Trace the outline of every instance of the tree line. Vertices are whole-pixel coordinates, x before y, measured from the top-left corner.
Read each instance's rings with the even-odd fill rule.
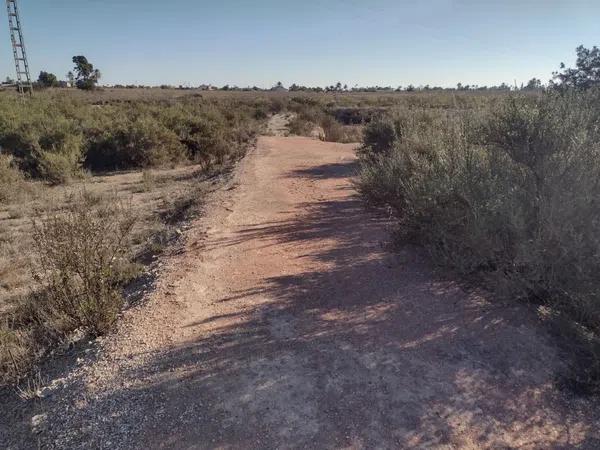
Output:
[[[327,92],[331,93],[354,92],[380,92],[465,91],[531,91],[547,89],[558,89],[571,88],[584,89],[600,85],[600,50],[596,45],[589,49],[581,45],[575,49],[577,57],[574,68],[568,68],[564,63],[560,63],[560,71],[554,72],[551,79],[546,85],[538,78],[532,78],[526,83],[519,86],[502,83],[500,85],[486,86],[459,83],[454,87],[446,87],[425,85],[415,86],[411,84],[404,86],[349,86],[338,81],[326,87],[314,86],[306,86],[293,83],[287,89],[281,81],[269,89],[262,89],[256,86],[250,87],[240,87],[227,84],[219,88],[211,85],[202,85],[195,87],[161,85],[160,88],[195,89],[231,91],[274,91],[283,90],[293,92]],[[76,87],[83,90],[94,90],[102,75],[85,56],[79,55],[72,58],[74,65],[73,70],[68,72],[66,81],[59,81],[56,75],[45,71],[41,71],[35,85],[40,88],[57,87]],[[142,85],[122,85],[116,84],[114,88],[149,88]],[[14,84],[13,80],[7,78],[6,84]]]

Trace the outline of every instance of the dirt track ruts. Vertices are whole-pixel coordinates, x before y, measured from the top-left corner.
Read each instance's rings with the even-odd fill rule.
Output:
[[[521,306],[495,305],[476,293],[465,293],[456,283],[436,277],[419,251],[408,248],[396,254],[389,249],[390,225],[384,217],[365,210],[352,188],[351,178],[355,170],[354,145],[329,143],[298,137],[261,137],[255,150],[243,161],[229,188],[213,195],[205,215],[188,232],[184,251],[168,260],[158,287],[149,302],[126,313],[118,332],[103,341],[100,359],[79,371],[51,403],[63,412],[50,415],[48,429],[40,433],[40,441],[54,447],[145,448],[432,448],[447,449],[511,448],[534,449],[565,448],[600,448],[598,424],[592,417],[589,400],[575,399],[555,387],[555,375],[562,368],[557,350],[531,310]]]

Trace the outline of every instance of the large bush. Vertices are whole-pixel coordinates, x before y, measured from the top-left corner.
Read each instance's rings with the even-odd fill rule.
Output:
[[[153,167],[188,161],[201,163],[207,166],[236,158],[243,153],[258,131],[257,111],[265,105],[250,101],[218,100],[207,102],[194,97],[172,100],[148,100],[143,98],[126,102],[116,101],[94,104],[86,98],[41,93],[25,102],[11,96],[0,97],[0,148],[13,156],[16,163],[29,176],[57,183],[79,176],[83,167],[93,171]]]
[[[439,261],[465,273],[482,275],[500,295],[525,299],[548,305],[595,333],[600,332],[600,206],[600,95],[596,93],[568,93],[525,98],[511,98],[490,112],[468,113],[433,113],[387,119],[401,123],[402,130],[389,145],[391,129],[386,123],[374,122],[367,127],[359,189],[368,201],[391,206],[400,221],[403,234],[424,244]]]
[[[83,153],[83,137],[76,121],[66,116],[54,105],[46,104],[38,100],[34,100],[29,103],[23,103],[13,98],[4,98],[0,105],[2,112],[0,116],[0,146],[7,152],[13,155],[23,170],[32,176],[46,179],[52,182],[61,183],[72,177],[79,175]]]
[[[85,161],[86,166],[94,170],[108,170],[159,166],[183,160],[185,156],[185,148],[179,140],[177,135],[151,116],[141,116],[118,123],[110,123],[101,128],[89,132],[89,138]]]

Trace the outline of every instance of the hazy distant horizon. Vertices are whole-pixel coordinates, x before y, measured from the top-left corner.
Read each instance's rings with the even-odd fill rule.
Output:
[[[546,83],[562,61],[573,66],[577,45],[589,47],[600,44],[600,2],[583,0],[569,1],[501,1],[490,2],[439,0],[420,2],[374,0],[369,2],[333,0],[324,5],[316,0],[297,2],[271,0],[208,2],[185,0],[172,0],[167,6],[159,0],[101,1],[58,0],[39,5],[30,0],[20,0],[20,6],[31,71],[34,80],[42,69],[54,73],[62,80],[72,67],[71,56],[83,54],[103,73],[101,84],[171,85],[196,86],[200,84],[270,87],[280,80],[284,85],[326,86],[340,82],[349,86],[425,86],[455,87],[457,83],[482,85],[521,84],[535,76]],[[0,41],[0,77],[15,77],[6,16],[1,17],[4,39]]]

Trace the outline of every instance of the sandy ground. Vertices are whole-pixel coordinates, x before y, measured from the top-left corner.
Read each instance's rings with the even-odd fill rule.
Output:
[[[304,137],[260,137],[257,148],[244,160],[228,187],[212,196],[204,216],[187,231],[185,247],[166,261],[156,290],[147,303],[126,312],[116,333],[92,345],[93,350],[67,375],[54,381],[35,411],[33,442],[53,448],[225,449],[294,448],[348,448],[518,449],[600,448],[596,405],[557,390],[553,381],[562,368],[558,351],[532,311],[524,307],[490,304],[484,296],[463,291],[456,283],[437,277],[417,250],[408,248],[396,253],[389,249],[390,225],[385,218],[365,210],[352,189],[351,178],[356,169],[352,145],[326,143]],[[4,435],[11,448],[28,448],[6,424],[11,422],[4,418]],[[25,412],[11,411],[11,417],[25,416]]]

